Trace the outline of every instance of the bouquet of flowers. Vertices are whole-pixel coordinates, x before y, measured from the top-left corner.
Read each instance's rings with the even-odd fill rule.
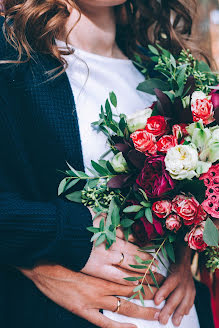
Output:
[[[95,241],[96,246],[104,242],[107,249],[116,241],[116,229],[122,226],[126,239],[132,233],[138,241],[141,252],[151,252],[155,250],[156,257],[164,264],[159,254],[162,253],[164,258],[174,262],[176,244],[185,243],[191,248],[199,252],[206,251],[208,257],[207,266],[214,270],[219,266],[218,253],[219,233],[212,219],[219,219],[219,99],[218,88],[212,86],[217,84],[217,78],[205,62],[195,60],[189,51],[182,51],[179,57],[175,58],[172,54],[158,45],[157,48],[149,46],[151,60],[154,64],[152,77],[148,74],[147,66],[137,56],[135,63],[146,76],[146,80],[138,86],[138,90],[155,95],[156,100],[151,107],[142,110],[129,117],[121,113],[116,115],[117,101],[115,93],[111,92],[100,112],[99,121],[92,123],[107,136],[109,149],[112,154],[112,160],[105,160],[105,153],[97,162],[91,161],[90,175],[76,170],[70,166],[66,177],[60,182],[58,194],[64,194],[69,201],[80,202],[93,209],[97,216],[106,212],[106,219],[102,218],[98,227],[87,227],[94,234],[91,241]],[[147,274],[150,273],[155,284],[157,283],[151,267],[156,264],[154,260],[144,262],[140,257],[136,256],[136,268],[145,269],[145,274],[140,277],[127,278],[127,280],[138,280],[142,282],[133,290],[133,298],[138,294],[143,303],[143,283],[146,279]],[[75,191],[74,186],[82,180],[86,181],[83,190]]]

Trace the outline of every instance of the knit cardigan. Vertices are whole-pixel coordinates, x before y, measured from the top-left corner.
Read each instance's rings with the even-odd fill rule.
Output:
[[[61,65],[49,55],[35,54],[31,60],[22,64],[0,64],[0,71],[0,265],[0,307],[4,305],[4,311],[0,310],[0,328],[14,327],[19,320],[21,327],[49,327],[53,319],[53,327],[59,327],[56,315],[52,315],[52,319],[39,322],[40,318],[39,311],[42,300],[46,298],[35,288],[33,284],[17,272],[9,269],[17,266],[30,268],[39,263],[53,263],[62,265],[76,271],[80,270],[88,260],[92,245],[90,241],[91,235],[85,227],[92,225],[91,215],[88,209],[81,204],[75,204],[57,196],[58,185],[64,175],[59,172],[67,169],[67,162],[78,170],[84,170],[78,123],[74,99],[69,81],[65,73],[55,79],[51,79],[47,72]],[[0,60],[10,59],[17,60],[16,50],[6,42],[2,29],[4,18],[0,17]],[[46,300],[49,305],[59,314],[60,324],[67,316],[71,325],[80,320],[71,314]],[[12,304],[20,310],[17,318],[9,315]],[[25,309],[32,313],[29,321],[24,313]],[[81,320],[80,326],[93,326]],[[22,305],[21,296],[26,294],[26,299]],[[32,303],[30,294],[35,295]],[[16,294],[22,289],[21,295]],[[36,318],[33,323],[34,313]]]

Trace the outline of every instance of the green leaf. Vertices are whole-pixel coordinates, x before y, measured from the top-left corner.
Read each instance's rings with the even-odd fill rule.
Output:
[[[124,280],[131,281],[137,281],[143,278],[143,276],[139,276],[141,277],[129,277],[123,278]]]
[[[113,240],[111,241],[116,241],[116,231],[114,232],[109,231],[111,230],[106,230],[105,232],[108,239]]]
[[[80,178],[76,179],[72,179],[69,183],[67,183],[65,190],[66,191],[70,189],[80,181]]]
[[[133,289],[133,292],[137,292],[141,290],[142,286],[141,284],[137,286]]]
[[[116,107],[117,107],[117,98],[114,92],[111,92],[110,95],[110,100],[113,106]]]
[[[112,121],[112,112],[110,104],[107,98],[105,105],[106,113],[107,117],[107,121],[110,121],[108,122]]]
[[[175,69],[176,67],[176,61],[172,54],[170,54],[170,60],[171,64]]]
[[[146,80],[138,85],[137,90],[148,93],[154,95],[155,95],[155,93],[154,89],[157,88],[162,91],[169,91],[169,83],[163,81],[156,78],[154,78]]]
[[[65,190],[66,185],[67,181],[66,183],[67,178],[64,178],[60,183],[58,189],[58,196],[62,194]]]
[[[93,227],[87,227],[87,230],[93,233],[98,233],[99,232],[99,228]]]
[[[144,190],[139,188],[138,191],[142,194],[146,201],[148,201],[148,198]]]
[[[99,229],[102,233],[104,230],[104,225],[105,221],[104,218],[102,218],[99,225]]]
[[[95,233],[92,237],[91,240],[92,243],[94,241],[102,235],[102,233],[100,232]]]
[[[129,227],[130,228],[125,228],[123,231],[125,238],[126,242],[127,240],[128,242],[129,236],[131,233],[131,228]]]
[[[150,45],[148,45],[149,50],[154,54],[158,56],[159,56],[159,52],[158,51],[154,46]]]
[[[164,245],[161,249],[161,251],[163,255],[163,256],[168,262],[168,258],[166,250],[164,247]]]
[[[211,72],[211,70],[209,66],[206,62],[202,61],[199,61],[198,64],[198,70],[200,70],[202,72]]]
[[[144,217],[145,213],[145,209],[143,208],[135,215],[134,220],[140,219],[140,218]]]
[[[133,294],[129,299],[128,297],[128,301],[129,301],[135,298],[138,294],[139,293],[137,293]]]
[[[168,242],[166,242],[165,247],[167,254],[171,260],[175,263],[175,256],[174,249],[172,244]]]
[[[104,168],[100,165],[94,161],[92,159],[91,162],[92,166],[100,175],[104,176],[109,174],[108,173],[105,168]]]
[[[138,269],[145,269],[148,267],[144,265],[129,265],[130,267]]]
[[[145,216],[150,223],[153,224],[153,218],[151,208],[146,208],[145,211]]]
[[[142,306],[146,305],[144,304],[144,300],[141,292],[139,292],[139,296]]]
[[[217,228],[213,222],[209,217],[206,221],[203,235],[203,239],[205,243],[209,246],[218,246],[219,240],[219,233],[217,229]]]
[[[142,208],[142,206],[138,205],[134,205],[126,207],[123,211],[125,213],[134,213],[140,211]]]
[[[83,202],[82,201],[81,195],[82,197],[82,191],[76,191],[74,192],[69,194],[65,196],[68,200],[74,202],[79,203]]]
[[[154,275],[154,274],[150,268],[149,270],[150,274],[153,281],[156,287],[159,289],[159,286]]]
[[[154,292],[149,283],[148,286],[148,287],[152,294],[154,295]]]
[[[140,204],[145,207],[148,208],[146,207],[151,207],[151,203],[149,202],[142,201]]]
[[[120,213],[119,215],[120,210],[117,204],[114,202],[115,203],[114,207],[112,211],[111,219],[112,223],[115,226],[113,227],[117,227],[119,225],[120,221]]]
[[[95,247],[97,247],[101,244],[106,240],[106,238],[105,234],[102,233],[101,236],[99,236],[95,243]]]
[[[141,264],[143,261],[139,256],[135,255],[135,258],[137,262]]]
[[[88,180],[86,186],[92,189],[97,186],[97,185],[99,181],[99,179],[97,178],[93,179]]]
[[[133,225],[134,221],[130,219],[124,219],[121,221],[121,225],[125,228],[127,228]]]

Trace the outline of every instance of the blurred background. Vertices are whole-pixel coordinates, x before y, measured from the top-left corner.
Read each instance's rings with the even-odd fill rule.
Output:
[[[199,0],[199,9],[197,15],[197,22],[195,25],[195,31],[197,34],[197,36],[200,40],[201,48],[205,49],[211,53],[216,63],[218,70],[219,68],[219,0]]]

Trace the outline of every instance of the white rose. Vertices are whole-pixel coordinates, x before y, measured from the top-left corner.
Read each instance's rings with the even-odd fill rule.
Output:
[[[139,111],[134,114],[127,117],[127,122],[128,128],[131,133],[135,132],[136,130],[143,129],[145,128],[147,121],[147,120],[150,116],[151,118],[152,110],[151,108],[146,108],[146,109]]]
[[[167,154],[165,158],[165,162],[166,168],[169,172],[172,178],[178,180],[188,179],[192,179],[193,177],[197,176],[196,170],[198,165],[198,154],[197,150],[193,147],[188,145],[179,145],[177,146],[172,148],[167,151]]]
[[[111,162],[111,166],[112,166],[115,172],[120,173],[128,171],[128,165],[124,157],[123,156],[122,152],[120,152],[114,156]]]
[[[212,133],[212,139],[215,141],[219,142],[219,128],[215,129]]]
[[[207,99],[205,98],[209,99],[208,95],[207,97],[206,94],[204,92],[200,91],[195,91],[194,93],[193,91],[191,102],[191,104],[195,104],[196,102],[196,100],[201,99]]]

